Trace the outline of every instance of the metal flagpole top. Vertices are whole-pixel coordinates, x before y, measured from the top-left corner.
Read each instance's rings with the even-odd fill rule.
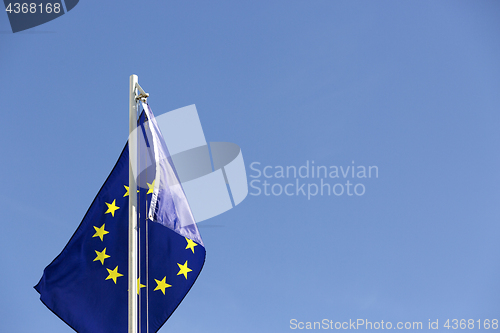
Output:
[[[134,74],[132,75],[131,76],[131,81],[133,77],[134,79],[134,88],[135,100],[138,101],[142,101],[146,103],[149,96],[149,93],[146,93],[143,88],[139,85],[138,80],[138,76]],[[139,90],[140,94],[137,95],[135,92],[135,89]]]

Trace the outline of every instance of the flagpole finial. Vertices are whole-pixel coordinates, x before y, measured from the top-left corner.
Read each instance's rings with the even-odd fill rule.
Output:
[[[149,98],[149,93],[146,93],[143,88],[139,85],[138,80],[135,82],[135,86],[134,93],[136,88],[140,94],[138,96],[136,93],[135,98],[136,102],[137,101],[139,100],[146,103],[147,101],[148,96]]]

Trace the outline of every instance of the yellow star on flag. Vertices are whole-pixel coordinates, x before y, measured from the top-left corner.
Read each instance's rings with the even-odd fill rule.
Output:
[[[167,284],[166,281],[166,275],[161,281],[156,279],[155,280],[157,284],[157,286],[154,290],[154,291],[161,290],[164,295],[165,295],[165,289],[169,287],[171,287],[171,285]]]
[[[124,186],[126,190],[126,193],[122,196],[124,197],[129,196],[129,186],[124,185]],[[139,190],[136,191],[139,192]]]
[[[103,228],[105,228],[105,224],[104,224],[99,228],[95,226],[94,227],[94,228],[96,232],[92,237],[99,237],[103,242],[103,237],[104,235],[110,233]]]
[[[115,205],[116,201],[117,200],[112,200],[114,201],[110,204],[106,202],[105,202],[108,208],[108,209],[105,213],[105,214],[110,213],[111,213],[114,218],[114,214],[116,210],[120,208]]]
[[[187,242],[187,245],[185,249],[191,249],[194,254],[194,247],[198,245],[199,244],[197,244],[193,241],[192,240],[187,238],[186,236],[185,238]]]
[[[155,180],[153,180],[152,184],[147,183],[148,189],[147,195],[148,194],[153,193],[154,189]]]
[[[107,278],[104,280],[112,279],[116,285],[116,282],[117,278],[123,276],[123,274],[118,273],[118,266],[116,266],[114,270],[111,270],[107,268],[107,270],[109,274]]]
[[[140,289],[145,287],[147,286],[140,283],[140,278],[138,278],[137,281],[137,293],[139,296],[140,290]]]
[[[96,250],[94,251],[96,252],[97,256],[93,261],[101,261],[102,265],[104,264],[104,260],[110,257],[110,256],[106,254],[106,248],[103,248],[105,249],[101,252],[100,252]]]
[[[137,281],[137,293],[139,296],[140,290],[140,289],[145,287],[147,286],[140,283],[140,278],[138,278]],[[129,290],[128,288],[127,291]]]
[[[187,265],[187,259],[184,265],[177,263],[179,267],[180,271],[176,274],[179,275],[183,274],[187,280],[187,273],[192,271]]]

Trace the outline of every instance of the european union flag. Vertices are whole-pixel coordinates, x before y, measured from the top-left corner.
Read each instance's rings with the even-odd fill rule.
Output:
[[[40,294],[41,301],[52,311],[77,332],[127,332],[128,302],[127,294],[128,252],[128,198],[129,153],[126,145],[116,164],[91,205],[78,228],[64,249],[44,271],[42,278],[35,288]],[[187,294],[201,271],[205,258],[205,249],[159,129],[148,105],[144,104],[145,109],[141,116],[139,130],[142,137],[140,148],[146,154],[141,154],[138,182],[140,265],[137,291],[140,305],[140,324],[142,332],[155,332],[163,325]]]

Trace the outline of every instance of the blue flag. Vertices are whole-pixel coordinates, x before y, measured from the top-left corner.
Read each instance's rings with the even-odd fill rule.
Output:
[[[42,278],[35,288],[40,294],[41,301],[52,311],[77,332],[127,332],[128,318],[128,249],[129,155],[128,146],[125,146],[116,164],[91,205],[78,228],[64,249],[44,271]],[[140,310],[139,320],[142,332],[156,332],[172,314],[190,289],[201,271],[205,258],[205,249],[193,217],[164,142],[151,110],[147,104],[143,104],[144,109],[139,122],[138,132],[140,152],[139,157],[139,167],[133,172],[137,175],[138,193],[140,262],[137,293],[139,298]]]

